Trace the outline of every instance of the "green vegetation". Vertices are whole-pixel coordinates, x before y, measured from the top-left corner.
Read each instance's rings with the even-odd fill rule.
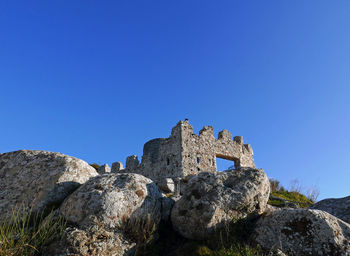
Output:
[[[198,242],[191,242],[177,250],[172,254],[169,255],[174,256],[184,256],[182,255],[191,256],[261,256],[265,255],[260,248],[249,247],[248,245],[242,245],[236,242],[232,244],[227,248],[223,247],[219,249],[211,249],[206,245],[202,245]],[[156,255],[161,255],[160,253]]]
[[[268,204],[278,207],[282,207],[286,206],[286,202],[294,204],[302,208],[306,208],[314,204],[314,202],[319,194],[318,190],[314,188],[309,190],[308,196],[306,196],[299,191],[301,191],[301,187],[298,180],[294,180],[291,187],[290,191],[286,190],[283,186],[281,186],[279,181],[274,179],[270,179],[270,191],[271,189],[270,198]]]
[[[164,195],[168,198],[170,198],[174,196],[174,193],[167,193]]]
[[[302,208],[306,208],[312,206],[314,203],[304,195],[298,192],[292,191],[277,191],[271,193],[271,196],[278,197],[289,201],[298,205]],[[281,206],[278,204],[281,204],[281,201],[277,202],[275,202],[279,200],[269,200],[269,202],[268,203],[275,206]]]
[[[232,245],[228,248],[221,248],[220,250],[212,251],[208,254],[202,254],[201,256],[248,256],[255,256],[264,255],[262,251],[259,247],[253,248],[255,247],[250,247],[247,245],[242,245],[238,243]]]
[[[141,253],[145,250],[144,248],[148,246],[155,238],[154,236],[156,235],[157,227],[155,223],[153,221],[150,214],[148,214],[146,219],[138,218],[130,218],[129,220],[125,221],[124,222],[124,230],[127,237],[137,244],[136,249],[136,253],[134,254],[138,255],[140,251]]]
[[[100,165],[96,163],[88,164],[91,166],[94,168],[95,168],[96,172],[100,167]]]
[[[285,202],[281,200],[279,200],[270,199],[268,200],[268,204],[269,204],[273,206],[279,207],[283,207],[285,206]]]
[[[52,211],[45,219],[43,215],[37,215],[33,216],[30,212],[23,210],[23,208],[13,209],[12,216],[4,220],[1,220],[0,227],[0,256],[29,256],[40,255],[43,248],[51,242],[61,236],[66,226],[66,222],[61,218],[55,218]]]

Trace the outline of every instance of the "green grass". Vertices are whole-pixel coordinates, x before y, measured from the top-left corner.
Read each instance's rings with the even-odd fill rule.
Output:
[[[273,200],[269,199],[268,202],[268,204],[273,205],[271,206],[281,207],[285,206],[285,203],[283,201],[279,200]]]
[[[185,256],[183,255],[190,256],[261,256],[265,255],[262,250],[258,247],[252,247],[238,242],[234,242],[227,247],[223,247],[216,249],[211,249],[209,245],[206,242],[192,241],[178,247],[172,253],[164,252],[160,252],[153,249],[139,255],[156,256],[162,256],[166,255],[173,256]]]
[[[233,244],[228,248],[222,248],[219,250],[213,251],[207,256],[255,256],[264,255],[262,251],[259,247],[251,247],[247,245],[243,245],[239,243],[235,243],[237,244]]]
[[[282,198],[297,204],[302,208],[306,208],[313,205],[314,203],[304,195],[298,192],[290,192],[285,190],[283,191],[276,191],[271,193],[271,195],[277,197]],[[269,200],[269,204],[279,207],[282,206],[283,203],[281,201],[275,200]]]
[[[55,239],[60,238],[66,226],[66,222],[61,218],[56,218],[52,212],[45,218],[41,215],[32,215],[30,211],[29,213],[21,208],[17,208],[12,210],[12,215],[8,218],[4,220],[0,220],[0,256],[28,256],[41,255],[42,249]]]

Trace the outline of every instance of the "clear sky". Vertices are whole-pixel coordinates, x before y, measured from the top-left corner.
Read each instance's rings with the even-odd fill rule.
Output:
[[[226,128],[234,135],[243,135],[245,143],[252,144],[256,166],[265,169],[268,176],[280,180],[287,188],[292,179],[299,179],[303,186],[317,186],[321,193],[319,199],[330,197],[342,197],[350,195],[350,19],[350,1],[337,0],[253,1],[234,0],[226,1],[186,0],[132,1],[95,1],[81,0],[19,1],[1,0],[0,8],[0,153],[22,149],[36,149],[60,152],[93,162],[110,164],[115,161],[125,162],[126,157],[133,154],[142,155],[143,144],[150,139],[169,136],[171,128],[181,119],[188,118],[196,133],[205,125],[213,125],[216,133]]]

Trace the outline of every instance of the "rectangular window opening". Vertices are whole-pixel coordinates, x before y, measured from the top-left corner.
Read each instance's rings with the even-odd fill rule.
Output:
[[[216,166],[217,171],[221,172],[219,171],[231,170],[235,169],[235,165],[234,161],[225,159],[223,158],[216,157]]]

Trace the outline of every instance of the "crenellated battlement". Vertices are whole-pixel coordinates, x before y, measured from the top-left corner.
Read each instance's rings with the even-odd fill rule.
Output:
[[[216,158],[221,158],[233,161],[235,168],[248,167],[255,167],[253,156],[253,151],[250,144],[244,144],[242,135],[233,137],[229,131],[223,130],[219,132],[217,138],[214,135],[214,128],[211,126],[205,126],[200,130],[198,135],[193,133],[193,127],[189,124],[188,120],[183,121],[181,120],[172,128],[170,137],[150,140],[144,146],[142,159],[140,163],[136,155],[131,156],[127,158],[125,172],[136,172],[152,179],[171,178],[177,178],[195,174],[204,171],[214,172],[217,171]]]

